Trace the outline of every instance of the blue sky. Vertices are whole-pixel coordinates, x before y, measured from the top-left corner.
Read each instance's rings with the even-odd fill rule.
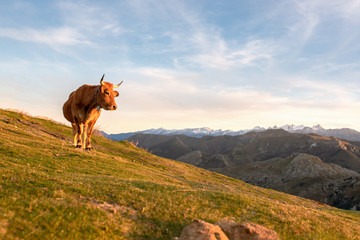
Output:
[[[181,1],[133,0],[123,1],[20,1],[0,1],[0,107],[18,109],[36,116],[46,116],[65,123],[61,109],[69,94],[83,84],[97,85],[104,72],[106,81],[117,83],[124,79],[123,85],[119,88],[118,109],[114,112],[102,112],[97,127],[110,133],[126,132],[161,127],[172,129],[203,127],[234,130],[290,124],[313,126],[319,124],[327,128],[351,127],[360,131],[360,1],[291,0]]]

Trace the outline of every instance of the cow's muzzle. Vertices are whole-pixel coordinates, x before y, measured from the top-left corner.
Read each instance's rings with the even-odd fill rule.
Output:
[[[113,105],[106,105],[106,107],[104,107],[105,110],[112,111],[117,109],[117,105],[115,104]]]

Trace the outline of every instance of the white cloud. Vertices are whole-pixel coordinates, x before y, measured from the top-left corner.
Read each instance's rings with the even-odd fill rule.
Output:
[[[209,46],[209,51],[204,51],[202,53],[192,56],[187,57],[187,61],[193,64],[222,70],[227,70],[233,67],[246,67],[258,64],[259,61],[264,60],[271,60],[277,47],[274,45],[270,45],[269,43],[262,40],[256,40],[247,42],[243,47],[239,46],[232,48],[227,47],[223,40],[219,40],[218,44],[222,47],[218,48]]]
[[[0,37],[13,39],[19,41],[46,44],[57,50],[63,46],[97,46],[96,39],[99,38],[106,38],[109,34],[118,35],[124,33],[125,31],[118,23],[113,15],[105,12],[103,7],[92,6],[84,3],[65,1],[61,1],[57,3],[63,15],[61,26],[44,28],[27,27],[11,28],[0,28]]]
[[[121,14],[121,12],[115,12],[113,7],[99,3],[95,3],[89,4],[88,2],[78,1],[59,1],[57,4],[62,15],[63,22],[66,26],[70,26],[85,34],[90,38],[97,37],[104,37],[107,35],[119,35],[127,31],[122,27],[118,21],[118,15],[116,14]],[[114,3],[110,4],[113,5]]]
[[[230,112],[240,112],[245,110],[260,111],[277,108],[277,105],[286,103],[287,98],[274,96],[270,93],[245,87],[225,87],[220,83],[218,84],[209,82],[207,86],[203,87],[198,86],[201,76],[190,72],[170,71],[165,69],[147,68],[133,70],[143,75],[140,81],[127,81],[126,88],[122,94],[122,98],[129,104],[127,108],[128,111],[137,112],[158,113],[162,112],[166,113],[171,112],[185,113],[191,111],[207,112],[207,114],[226,114]]]
[[[258,38],[250,36],[246,39],[226,39],[223,35],[223,30],[221,26],[214,24],[201,13],[202,7],[198,5],[188,5],[181,1],[173,1],[169,2],[159,1],[146,1],[139,0],[135,1],[131,1],[130,5],[142,24],[138,24],[137,32],[149,46],[144,48],[148,51],[152,49],[156,53],[173,53],[177,56],[173,58],[176,67],[192,69],[198,68],[205,69],[209,69],[228,70],[234,68],[259,64],[259,61],[269,61],[278,48],[272,40]],[[154,49],[151,44],[156,41],[164,43]],[[149,31],[154,29],[154,32]]]
[[[285,106],[296,107],[296,106],[311,111],[314,109],[318,109],[319,113],[328,111],[331,112],[342,111],[346,109],[358,109],[360,105],[358,98],[358,94],[357,90],[359,86],[355,83],[337,82],[333,82],[309,79],[305,77],[293,77],[287,79],[282,93],[279,94],[286,95],[289,99]]]
[[[227,70],[233,67],[241,67],[256,64],[258,60],[268,60],[272,58],[272,56],[277,48],[272,42],[264,39],[253,39],[242,42],[236,42],[230,39],[229,41],[222,36],[222,29],[217,26],[207,23],[206,20],[194,12],[184,6],[180,8],[177,5],[178,13],[178,17],[182,23],[186,25],[183,29],[176,32],[167,32],[167,35],[172,38],[174,46],[181,46],[180,49],[184,51],[189,50],[190,52],[184,57],[177,59],[177,64],[182,64],[186,66],[217,69],[222,70]]]
[[[0,37],[4,37],[13,39],[19,41],[39,43],[46,44],[51,46],[56,47],[64,45],[66,46],[79,45],[91,45],[92,43],[84,38],[77,30],[72,28],[66,27],[62,27],[60,28],[51,28],[43,30],[39,30],[30,28],[19,29],[9,28],[0,28]]]
[[[360,1],[358,0],[349,0],[345,2],[343,1],[341,1],[339,5],[340,9],[341,9],[342,15],[345,19],[350,21],[352,22],[356,22],[360,21],[360,17],[359,13],[360,9]]]
[[[289,27],[289,29],[296,38],[294,38],[295,41],[301,46],[302,46],[312,37],[313,33],[319,22],[318,16],[312,12],[310,11],[304,11],[300,12],[303,17],[303,19],[297,23]]]
[[[294,10],[298,15],[297,21],[294,21],[292,25],[289,26],[290,33],[294,34],[295,38],[304,45],[313,35],[323,34],[322,28],[326,28],[329,24],[333,25],[333,31],[340,32],[351,30],[352,31],[358,32],[358,30],[353,28],[359,24],[360,18],[359,12],[360,8],[360,2],[357,0],[351,0],[347,1],[337,0],[332,1],[322,0],[315,1],[309,0],[294,0],[295,6]],[[346,36],[339,35],[334,37],[341,37],[346,38]]]

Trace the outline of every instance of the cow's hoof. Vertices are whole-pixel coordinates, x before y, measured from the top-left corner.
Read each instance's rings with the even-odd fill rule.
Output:
[[[82,148],[82,145],[77,145],[76,148]]]
[[[90,151],[94,148],[91,147],[86,147],[85,150]]]

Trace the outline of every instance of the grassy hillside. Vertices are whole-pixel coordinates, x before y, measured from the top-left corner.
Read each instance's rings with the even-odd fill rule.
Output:
[[[225,219],[231,219],[238,222],[249,221],[262,224],[278,232],[282,239],[360,239],[360,213],[340,210],[308,200],[246,184],[240,181],[182,163],[154,156],[126,142],[113,142],[102,137],[94,137],[93,144],[95,149],[92,153],[71,147],[71,128],[45,120],[33,118],[23,114],[0,110],[0,238],[5,239],[170,239],[174,236],[179,236],[181,229],[195,218],[200,218],[211,223]]]

